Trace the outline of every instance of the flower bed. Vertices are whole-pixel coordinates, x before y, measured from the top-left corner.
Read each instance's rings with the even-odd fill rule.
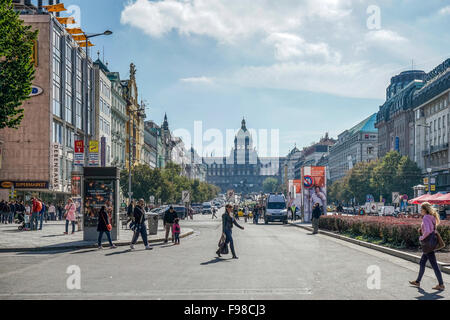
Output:
[[[388,244],[393,246],[407,248],[417,248],[420,246],[419,239],[420,234],[418,229],[420,228],[422,219],[406,218],[383,217],[369,216],[323,216],[319,221],[319,228],[324,230],[331,231],[358,237],[358,236],[370,239],[379,240],[384,244]],[[438,227],[438,231],[446,244],[448,250],[450,246],[450,221],[442,221]]]

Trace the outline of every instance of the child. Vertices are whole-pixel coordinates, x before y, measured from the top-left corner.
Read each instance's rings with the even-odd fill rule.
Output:
[[[175,237],[175,245],[179,245],[180,243],[180,231],[179,218],[177,218],[174,220],[173,229],[174,230],[172,230]]]

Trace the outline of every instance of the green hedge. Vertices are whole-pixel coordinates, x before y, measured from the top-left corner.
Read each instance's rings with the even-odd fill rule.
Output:
[[[384,243],[399,247],[414,248],[420,247],[419,237],[420,237],[419,229],[421,225],[421,219],[405,218],[381,217],[357,216],[325,216],[320,219],[319,224],[319,228],[325,230],[341,233],[351,234],[353,236],[360,236],[375,240],[380,240]],[[450,249],[450,221],[442,221],[437,229],[446,244],[446,248]]]

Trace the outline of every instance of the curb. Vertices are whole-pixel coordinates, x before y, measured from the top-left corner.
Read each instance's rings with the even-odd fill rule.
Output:
[[[371,249],[375,250],[407,260],[418,264],[420,263],[421,257],[394,249],[378,245],[355,239],[345,236],[338,234],[332,233],[327,231],[319,230],[319,234],[327,235],[328,236],[345,241],[358,245]],[[450,268],[447,263],[437,262],[439,266],[441,271],[445,273],[450,274]],[[313,231],[313,228],[311,227],[290,223],[290,225],[310,231]],[[429,263],[427,263],[427,266],[430,267]]]
[[[0,253],[6,253],[27,252],[41,252],[54,251],[69,250],[73,251],[83,249],[97,248],[98,246],[95,242],[94,244],[90,244],[74,246],[46,247],[21,248],[0,248]],[[113,243],[118,247],[129,246],[131,240],[126,242],[119,242]],[[180,238],[184,238],[194,234],[194,230],[193,230],[180,234]],[[154,239],[148,240],[148,244],[153,243],[164,242],[165,238]],[[135,244],[143,244],[142,238]]]

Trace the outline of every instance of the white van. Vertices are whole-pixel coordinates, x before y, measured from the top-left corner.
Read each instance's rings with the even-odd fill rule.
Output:
[[[285,196],[282,194],[269,194],[267,198],[266,204],[266,208],[264,218],[265,224],[268,224],[269,222],[278,221],[283,222],[283,224],[287,224],[288,220],[288,215]]]

